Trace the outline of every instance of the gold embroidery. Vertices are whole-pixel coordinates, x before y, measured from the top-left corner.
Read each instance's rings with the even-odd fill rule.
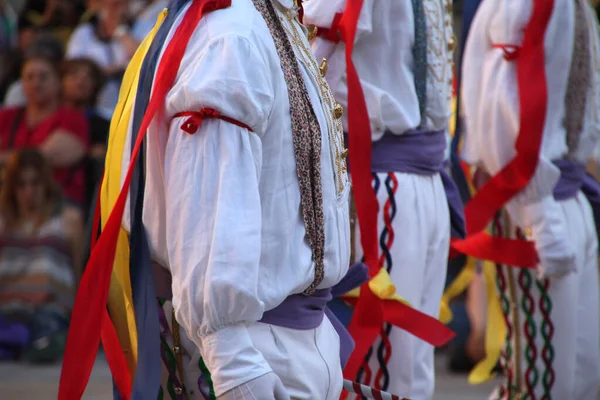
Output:
[[[337,119],[336,116],[339,112],[332,92],[324,77],[328,65],[326,60],[322,61],[321,66],[318,64],[310,47],[306,41],[298,31],[301,25],[297,18],[297,12],[286,12],[287,21],[280,17],[283,26],[294,48],[298,50],[298,57],[307,68],[311,76],[319,87],[320,93],[329,133],[330,152],[332,153],[332,160],[335,171],[334,175],[338,196],[343,192],[348,183],[346,160],[345,156],[342,156],[345,150],[343,136],[343,130],[341,116]],[[344,109],[340,106],[342,113]]]

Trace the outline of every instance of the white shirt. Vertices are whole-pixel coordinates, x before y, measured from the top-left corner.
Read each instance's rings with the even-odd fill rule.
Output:
[[[516,156],[514,144],[518,134],[520,115],[516,68],[516,61],[505,60],[503,49],[491,47],[496,44],[520,46],[523,39],[523,31],[531,16],[533,0],[483,0],[473,22],[466,45],[463,61],[462,108],[465,116],[466,132],[462,156],[468,163],[481,167],[489,174],[495,175]],[[551,160],[563,158],[568,152],[565,129],[563,123],[565,116],[565,98],[573,51],[574,29],[575,24],[573,0],[556,0],[545,38],[545,68],[548,93],[548,103],[539,162],[535,175],[527,187],[508,203],[507,208],[512,218],[525,230],[541,219],[557,221],[552,227],[548,221],[546,230],[553,233],[545,238],[558,260],[569,248],[558,246],[567,234],[560,207],[553,197],[553,190],[561,174]],[[585,124],[576,154],[579,161],[587,162],[600,138],[599,111],[600,60],[597,31],[591,8],[586,4],[592,51],[592,66],[596,72],[592,74],[588,96]]]
[[[427,99],[423,122],[419,110],[419,103],[414,83],[413,45],[415,37],[415,30],[412,0],[365,0],[361,11],[353,53],[353,60],[361,81],[369,113],[373,139],[378,140],[388,130],[398,135],[419,127],[429,130],[441,130],[447,128],[451,110],[452,80],[453,76],[452,65],[453,52],[449,48],[449,43],[452,39],[452,17],[446,6],[447,0],[423,0],[428,41],[427,46]],[[319,60],[326,58],[331,63],[327,78],[335,93],[335,97],[342,106],[347,107],[347,81],[345,73],[345,44],[340,43],[336,45],[320,37],[313,41],[313,48]],[[346,0],[311,0],[304,3],[304,23],[329,28],[336,13],[344,11]],[[347,119],[343,125],[347,130]]]
[[[124,70],[129,61],[125,47],[117,40],[104,41],[100,40],[96,34],[92,23],[85,23],[76,28],[69,40],[66,53],[66,59],[80,58],[81,57],[90,59],[96,63],[103,69],[115,65],[122,66]],[[100,92],[98,98],[97,107],[101,114],[106,118],[111,118],[118,100],[120,82],[108,81],[104,86]]]
[[[175,83],[167,96],[164,118],[153,122],[147,136],[147,170],[143,221],[147,231],[153,258],[170,269],[173,277],[173,301],[178,321],[198,347],[213,377],[217,395],[271,370],[260,353],[253,347],[246,326],[261,319],[264,312],[278,306],[289,295],[303,292],[314,281],[314,269],[300,208],[300,193],[296,170],[287,87],[272,37],[264,21],[250,0],[233,0],[232,7],[205,15],[191,38]],[[333,112],[334,104],[325,104],[309,64],[300,61],[300,67],[323,135],[321,158],[325,231],[325,277],[319,288],[328,288],[340,281],[348,269],[350,248],[349,209],[349,184],[345,171],[337,171],[333,162],[331,134],[335,140],[342,140],[342,129],[330,133],[326,116]],[[198,111],[205,106],[252,127],[253,132],[221,120],[206,119],[199,131],[191,135],[180,129],[186,118],[172,118],[177,112]],[[293,25],[283,16],[294,5],[291,0],[274,1],[286,29],[295,29],[302,34],[302,46],[295,47],[296,55],[311,53],[305,33],[297,22]],[[128,205],[123,225],[129,230]],[[123,172],[130,161],[127,154],[123,161]],[[338,191],[337,181],[342,182],[342,190]]]

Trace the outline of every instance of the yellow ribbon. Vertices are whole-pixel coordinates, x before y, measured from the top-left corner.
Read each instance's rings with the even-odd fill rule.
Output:
[[[371,279],[368,283],[370,289],[377,297],[383,300],[395,300],[410,306],[410,303],[402,297],[396,293],[396,289],[386,269],[385,268],[381,268],[376,276]],[[360,294],[360,288],[357,288],[346,294],[345,297],[358,298]]]
[[[476,365],[469,375],[468,380],[470,384],[478,384],[486,382],[496,377],[492,372],[498,361],[507,336],[507,328],[504,316],[496,290],[496,271],[495,266],[492,262],[486,261],[483,265],[483,273],[486,289],[488,305],[485,343],[486,357]]]
[[[474,278],[476,271],[477,260],[475,258],[469,257],[466,264],[459,274],[447,288],[443,294],[441,303],[447,310],[445,315],[443,311],[444,308],[440,309],[442,310],[440,318],[441,321],[447,324],[452,320],[453,316],[448,306],[451,300],[456,297],[465,292]]]
[[[101,189],[100,202],[101,209],[102,227],[104,227],[117,200],[121,187],[122,160],[137,88],[139,80],[139,75],[143,61],[157,31],[167,15],[166,8],[159,16],[154,27],[141,44],[127,67],[119,95],[119,99],[111,123],[105,165],[105,174]],[[119,234],[109,293],[108,305],[115,328],[132,374],[134,375],[137,362],[137,332],[133,304],[129,265],[129,243],[126,231],[122,228]]]

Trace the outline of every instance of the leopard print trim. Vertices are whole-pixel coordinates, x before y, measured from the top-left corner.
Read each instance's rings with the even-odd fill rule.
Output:
[[[566,95],[565,98],[565,105],[566,111],[564,125],[567,134],[568,158],[573,159],[577,150],[583,129],[585,117],[588,89],[590,83],[591,61],[589,33],[584,10],[585,4],[581,4],[581,0],[575,0],[575,25],[574,46]]]
[[[315,279],[303,294],[307,295],[313,294],[324,278],[324,249],[325,243],[321,167],[321,159],[322,139],[320,125],[312,107],[312,103],[306,88],[293,48],[270,0],[253,0],[254,5],[264,19],[271,33],[281,64],[288,90],[297,173],[301,195],[301,208],[308,241],[312,251],[312,256],[315,266]]]

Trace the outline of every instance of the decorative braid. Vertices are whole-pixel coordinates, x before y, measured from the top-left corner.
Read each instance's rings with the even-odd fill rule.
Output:
[[[505,274],[505,266],[496,263],[496,281],[500,298],[501,305],[507,328],[507,336],[504,349],[501,356],[501,366],[505,380],[499,391],[499,400],[506,394],[510,400],[514,377],[514,373],[511,362],[513,353],[512,345],[513,331],[512,321],[510,317],[511,307],[511,302],[507,294],[508,289],[507,284],[507,280]],[[493,233],[494,235],[498,235],[502,230],[499,219],[496,219],[492,227]]]
[[[369,361],[373,354],[374,350],[374,346],[372,346],[367,353],[361,367],[358,371],[356,381],[367,385],[371,385],[372,372],[369,365]],[[372,184],[376,196],[381,186],[381,181],[376,173],[372,173]],[[364,255],[361,261],[364,262]],[[382,254],[383,257],[383,251]],[[381,257],[380,260],[381,263]]]
[[[379,371],[377,373],[374,384],[374,388],[380,390],[388,390],[390,381],[390,374],[387,366],[392,354],[392,345],[389,336],[391,334],[392,326],[391,324],[385,324],[381,331],[381,337],[382,341],[378,348],[377,357],[380,367]]]
[[[524,327],[524,333],[526,340],[526,345],[524,354],[527,364],[527,368],[524,375],[528,393],[532,400],[536,400],[535,390],[538,380],[538,371],[536,366],[537,354],[537,349],[535,341],[536,333],[536,325],[533,316],[535,309],[535,302],[531,292],[533,280],[529,271],[523,269],[519,271],[518,281],[522,292],[521,307],[525,317]]]
[[[215,396],[214,386],[210,372],[206,366],[202,358],[200,357],[198,362],[198,366],[202,374],[202,376],[206,382],[209,388],[209,392],[208,397],[211,400],[216,400],[216,394]],[[200,385],[200,380],[198,383],[199,386],[199,390],[201,390]]]
[[[167,391],[171,399],[180,399],[181,395],[176,394],[175,387],[175,383],[173,379],[177,377],[174,372],[176,369],[176,362],[175,355],[173,354],[164,334],[161,334],[161,349],[163,357],[162,356],[163,361],[169,372],[167,382]]]
[[[542,323],[540,328],[540,332],[543,339],[543,347],[541,351],[541,357],[544,363],[544,371],[542,377],[542,384],[544,391],[542,400],[551,400],[551,391],[555,381],[555,372],[553,368],[554,352],[553,344],[554,328],[551,318],[552,302],[548,294],[548,292],[550,285],[550,281],[547,279],[542,282],[537,281],[537,286],[541,294],[539,301],[539,306],[542,317]]]
[[[367,353],[361,367],[358,372],[357,377],[357,382],[361,382],[367,385],[371,385],[372,376],[372,372],[369,363],[370,358],[373,354],[374,350],[373,345]],[[364,374],[364,379],[362,378]]]
[[[384,227],[380,236],[380,245],[382,252],[380,257],[379,264],[385,267],[389,274],[393,267],[393,261],[390,250],[392,248],[395,238],[395,232],[393,226],[393,221],[397,211],[395,197],[398,187],[398,180],[394,172],[388,172],[385,182],[385,187],[387,194],[387,199],[383,209],[383,213]],[[381,331],[381,342],[378,348],[377,357],[379,364],[379,369],[375,377],[374,388],[381,390],[387,390],[389,386],[390,376],[387,366],[392,355],[393,350],[389,336],[392,330],[391,324],[386,324]]]

